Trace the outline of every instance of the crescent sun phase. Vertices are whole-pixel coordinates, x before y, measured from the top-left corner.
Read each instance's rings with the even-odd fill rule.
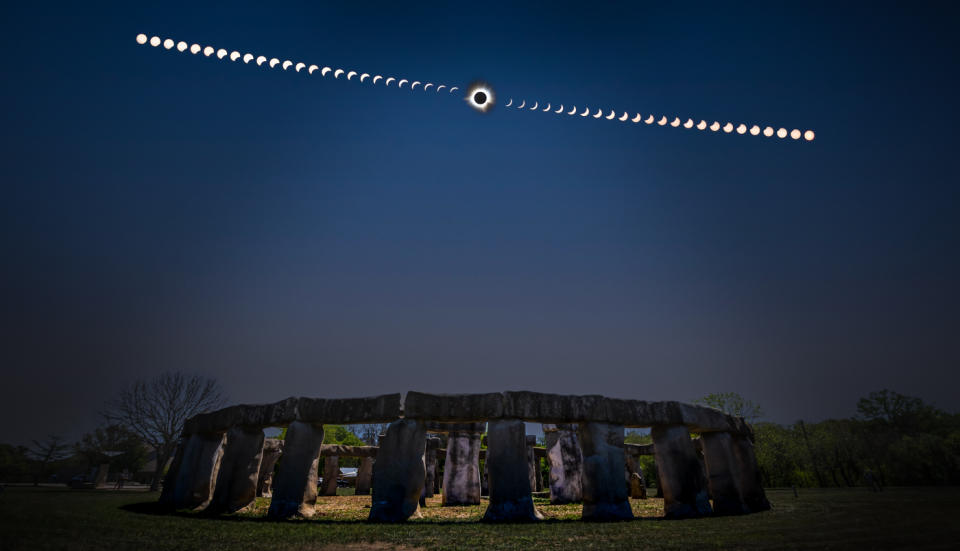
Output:
[[[267,66],[271,69],[279,68],[284,71],[293,66],[296,74],[311,76],[322,66],[298,61],[285,60],[281,62],[279,58],[249,53],[241,54],[235,50],[229,53],[227,49],[185,42],[141,33],[136,35],[135,40],[137,44],[172,52],[196,55],[202,52],[203,57],[234,62],[242,60],[245,65],[255,60],[257,67]],[[461,96],[455,93],[461,87],[429,82],[421,86],[420,80],[413,80],[408,90],[440,97],[459,97],[471,108],[480,113],[489,114],[496,104],[496,93],[492,84],[482,81],[474,81],[465,87],[466,92]],[[594,120],[638,123],[642,121],[651,126],[655,120],[660,127],[718,131],[721,127],[717,121],[708,127],[705,119],[696,124],[688,116],[685,123],[676,115],[672,121],[662,114],[656,116],[650,113],[644,121],[639,112],[626,110],[618,117],[616,113],[620,111],[611,109],[609,114],[604,115],[604,110],[599,108],[585,107],[580,117]],[[815,131],[755,124],[727,122],[722,128],[723,134],[732,135],[784,139],[789,138],[795,141],[814,141]],[[546,108],[540,109],[540,100],[533,100],[529,109],[524,99],[516,106],[512,98],[503,106],[513,112],[523,111],[548,114],[577,115],[577,106],[566,112],[562,104],[554,111],[550,102],[545,102]],[[346,74],[344,81],[353,85],[364,83],[372,74],[323,66],[319,71],[321,78],[332,72],[337,81],[341,75]],[[395,80],[399,89],[412,80],[387,77],[382,84],[387,88]],[[375,86],[383,77],[376,73],[369,82]],[[633,119],[629,116],[630,111],[636,113]],[[352,77],[360,75],[355,82]],[[596,108],[595,114],[589,115]]]

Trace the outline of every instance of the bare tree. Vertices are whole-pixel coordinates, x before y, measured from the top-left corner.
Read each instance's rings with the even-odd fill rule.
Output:
[[[36,459],[38,468],[37,472],[34,476],[34,486],[39,485],[39,480],[46,475],[47,468],[50,463],[66,458],[68,454],[69,446],[64,441],[62,437],[55,435],[49,435],[45,441],[41,442],[33,440],[34,447],[30,451],[31,455]]]
[[[155,472],[151,484],[151,491],[158,490],[165,465],[174,451],[185,421],[196,414],[209,411],[221,405],[224,401],[219,383],[213,379],[175,372],[162,374],[151,380],[140,380],[120,392],[116,398],[108,402],[102,415],[108,422],[122,425],[138,435],[155,450],[156,460]]]

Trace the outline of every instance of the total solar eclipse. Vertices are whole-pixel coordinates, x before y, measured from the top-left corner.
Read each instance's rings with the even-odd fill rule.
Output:
[[[481,82],[475,82],[469,86],[465,99],[471,107],[480,112],[486,112],[493,106],[495,97],[492,88],[489,84]]]

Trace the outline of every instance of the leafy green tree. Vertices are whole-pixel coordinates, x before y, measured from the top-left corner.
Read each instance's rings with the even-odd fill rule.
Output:
[[[752,424],[758,419],[763,416],[763,412],[759,405],[749,400],[734,392],[727,392],[723,393],[712,393],[692,401],[696,403],[716,408],[726,413],[742,417]]]
[[[811,485],[810,480],[816,481],[812,476],[806,476],[805,467],[803,459],[807,454],[802,448],[801,437],[796,433],[796,429],[773,423],[757,423],[753,427],[757,460],[764,486],[806,486]]]
[[[376,423],[372,424],[361,424],[347,425],[348,430],[359,437],[367,445],[373,446],[378,444],[379,435],[384,433],[389,425],[386,423]]]
[[[900,394],[891,390],[884,389],[880,391],[872,392],[866,397],[860,399],[857,404],[858,416],[864,420],[884,425],[901,432],[918,431],[930,431],[945,414],[932,406],[924,403],[921,399]]]
[[[341,425],[324,425],[324,444],[358,446],[368,445],[345,426]],[[340,467],[359,467],[360,459],[352,457],[343,457],[338,459]]]
[[[324,425],[324,444],[331,444],[355,446],[364,446],[367,444],[345,426],[341,425]]]

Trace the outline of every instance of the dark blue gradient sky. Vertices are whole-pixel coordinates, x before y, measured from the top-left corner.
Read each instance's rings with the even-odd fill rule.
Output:
[[[97,425],[96,410],[118,387],[171,368],[221,378],[232,401],[264,402],[292,395],[349,396],[408,390],[463,392],[521,389],[656,399],[691,399],[712,391],[736,391],[760,403],[775,422],[852,415],[857,398],[885,386],[953,410],[957,402],[960,312],[957,12],[949,3],[656,3],[266,4],[160,3],[153,6],[7,5],[2,21],[2,201],[0,207],[3,441],[19,442],[48,433],[73,435]],[[139,32],[312,63],[454,85],[485,78],[500,96],[814,130],[818,139],[805,143],[498,109],[482,116],[455,98],[267,69],[136,45]]]

